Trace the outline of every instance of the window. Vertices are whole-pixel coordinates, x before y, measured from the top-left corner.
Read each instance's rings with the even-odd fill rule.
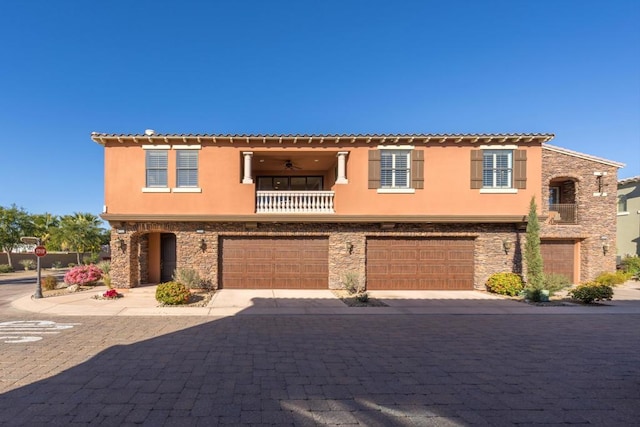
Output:
[[[627,206],[627,196],[625,195],[622,195],[618,196],[618,207],[617,211],[620,213],[627,212],[628,207]]]
[[[198,151],[192,150],[177,150],[176,167],[177,172],[176,185],[178,187],[198,187]]]
[[[512,188],[513,158],[513,152],[510,150],[483,150],[483,188]]]
[[[560,187],[554,186],[553,187],[549,187],[549,206],[556,205],[560,203]]]
[[[167,187],[167,150],[146,150],[146,188],[163,188]]]
[[[378,146],[378,150],[369,150],[368,189],[376,189],[378,193],[415,193],[415,189],[424,189],[424,150],[417,150],[412,146]]]
[[[289,177],[285,176],[262,176],[257,178],[258,190],[261,191],[321,191],[323,188],[323,178],[320,176],[293,176]]]
[[[381,152],[380,161],[380,188],[409,188],[410,176],[410,155],[409,151],[385,150]]]
[[[471,165],[470,178],[471,189],[479,189],[481,193],[517,193],[519,189],[526,189],[527,173],[526,165],[527,161],[527,150],[523,149],[518,149],[517,146],[490,146],[482,146],[478,149],[471,149]]]

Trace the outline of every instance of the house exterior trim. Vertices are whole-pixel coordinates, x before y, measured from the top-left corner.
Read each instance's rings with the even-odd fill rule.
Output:
[[[193,222],[212,222],[217,223],[221,222],[260,223],[522,223],[526,222],[526,215],[472,215],[468,216],[426,215],[422,216],[412,215],[334,215],[296,214],[217,215],[173,215],[151,214],[101,214],[101,218],[109,222]]]
[[[542,144],[554,138],[554,134],[381,134],[309,135],[242,135],[188,134],[112,134],[92,132],[91,139],[102,146],[109,142],[147,144],[175,144],[179,143],[184,145],[208,143],[240,146],[250,144],[261,143],[265,145],[297,145],[302,146],[311,145],[366,144],[375,147],[379,145],[404,145],[453,143],[482,145],[491,143],[508,144]]]
[[[555,146],[545,143],[542,144],[543,149],[560,153],[579,158],[596,162],[604,164],[609,166],[613,166],[617,168],[622,168],[626,164],[618,162],[578,152]]]

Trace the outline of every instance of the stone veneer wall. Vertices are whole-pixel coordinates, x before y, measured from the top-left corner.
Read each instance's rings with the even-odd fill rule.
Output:
[[[549,150],[544,148],[543,153],[542,188],[540,193],[547,196],[551,180],[557,178],[569,178],[575,182],[578,224],[550,224],[541,222],[541,239],[551,239],[556,238],[571,239],[579,242],[580,254],[580,281],[585,282],[593,279],[600,273],[604,271],[615,271],[616,266],[615,262],[617,207],[617,168],[603,163]],[[595,172],[607,172],[604,181],[606,195],[593,195],[599,191]],[[542,203],[537,202],[544,217],[548,216],[548,206],[546,197]],[[604,240],[609,243],[609,252],[605,255],[602,248]],[[601,239],[606,236],[606,240]]]
[[[302,224],[260,224],[254,229],[247,229],[243,223],[199,223],[177,222],[173,223],[148,223],[128,224],[126,234],[117,234],[112,230],[112,247],[116,248],[112,253],[111,275],[114,286],[122,288],[135,287],[146,282],[148,263],[148,240],[146,236],[149,232],[168,232],[176,234],[176,245],[177,267],[194,268],[214,288],[218,288],[219,270],[219,244],[221,237],[228,236],[324,236],[328,237],[329,257],[329,279],[328,288],[334,289],[342,287],[343,278],[347,272],[355,272],[366,282],[366,238],[375,236],[402,237],[463,237],[475,239],[474,259],[475,269],[474,286],[482,290],[487,279],[492,273],[507,271],[522,272],[522,255],[521,248],[524,242],[524,232],[518,230],[514,224],[397,224],[394,229],[382,230],[378,224],[346,224],[342,223]],[[126,244],[123,252],[114,241],[122,237]],[[503,245],[504,240],[512,242],[512,247],[506,254]],[[352,254],[347,253],[347,241],[353,245]],[[200,247],[201,238],[205,240],[206,246],[203,251]],[[205,229],[203,234],[196,233],[196,229]]]

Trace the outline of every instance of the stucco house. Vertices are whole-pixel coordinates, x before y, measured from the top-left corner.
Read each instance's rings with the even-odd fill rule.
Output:
[[[618,206],[617,219],[617,259],[619,263],[624,257],[636,255],[640,256],[640,176],[636,176],[630,178],[619,180],[617,187]]]
[[[617,171],[623,164],[549,145],[552,134],[265,135],[161,134],[148,130],[140,134],[92,133],[91,139],[104,147],[105,203],[102,218],[112,226],[112,283],[121,288],[168,281],[177,267],[194,268],[213,288],[341,288],[345,275],[356,273],[370,289],[481,289],[490,274],[503,271],[523,272],[523,246],[530,200],[535,197],[541,224],[541,244],[545,271],[565,274],[574,284],[591,279],[601,272],[615,270]]]

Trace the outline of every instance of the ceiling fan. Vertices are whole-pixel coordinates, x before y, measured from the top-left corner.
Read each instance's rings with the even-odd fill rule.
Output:
[[[295,165],[291,160],[288,159],[284,161],[284,169],[289,170],[297,170],[301,169],[301,168]]]

